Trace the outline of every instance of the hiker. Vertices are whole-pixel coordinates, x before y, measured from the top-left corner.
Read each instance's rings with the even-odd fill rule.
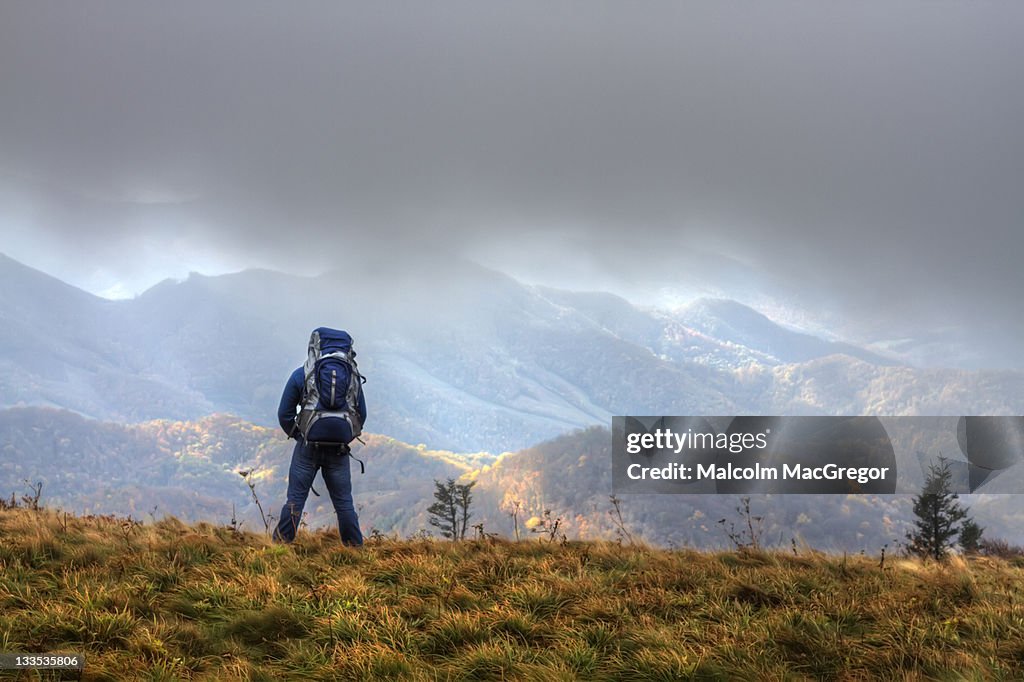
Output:
[[[292,373],[284,389],[278,410],[279,423],[288,436],[296,438],[288,476],[287,500],[281,511],[278,524],[273,533],[273,540],[280,542],[290,542],[294,540],[306,501],[316,473],[320,470],[338,518],[339,532],[343,545],[362,546],[363,540],[351,491],[350,453],[349,443],[360,434],[367,415],[365,399],[362,389],[363,378],[358,372],[351,338],[347,332],[321,327],[312,332],[306,364]]]

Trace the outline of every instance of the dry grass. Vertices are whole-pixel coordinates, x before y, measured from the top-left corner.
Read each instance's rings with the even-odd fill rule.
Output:
[[[0,649],[25,652],[78,651],[87,654],[86,679],[198,679],[221,680],[338,679],[480,680],[881,679],[1024,680],[1024,570],[1019,563],[993,558],[958,560],[941,565],[899,559],[880,569],[877,559],[789,553],[699,553],[593,543],[379,541],[361,550],[343,549],[333,533],[302,533],[294,546],[272,546],[264,537],[201,524],[190,528],[173,519],[130,527],[118,518],[59,518],[54,512],[17,509],[0,513]],[[27,672],[22,679],[46,679]]]

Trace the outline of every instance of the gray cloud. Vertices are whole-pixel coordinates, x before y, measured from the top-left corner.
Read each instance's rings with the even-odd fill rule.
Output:
[[[0,248],[45,249],[67,271],[98,266],[131,277],[150,267],[145,251],[180,250],[183,258],[296,268],[306,244],[353,244],[414,259],[430,248],[442,253],[513,254],[512,270],[545,261],[552,276],[577,271],[591,285],[606,268],[608,281],[668,284],[683,270],[712,278],[704,253],[741,263],[757,280],[872,327],[969,323],[1007,340],[1020,330],[1024,147],[1024,94],[1019,77],[1024,6],[969,3],[773,3],[755,6],[712,3],[452,3],[435,4],[247,3],[25,3],[0,6],[0,182],[9,211]],[[560,248],[571,267],[538,252]],[[125,244],[141,255],[128,264]]]

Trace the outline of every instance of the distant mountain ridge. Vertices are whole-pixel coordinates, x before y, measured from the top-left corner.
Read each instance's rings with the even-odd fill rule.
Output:
[[[309,330],[322,325],[346,327],[355,337],[370,407],[369,429],[406,441],[450,450],[499,452],[522,448],[577,428],[607,423],[613,414],[825,414],[1004,413],[1024,410],[1024,381],[1019,373],[912,369],[862,349],[792,331],[733,301],[703,300],[675,313],[642,309],[612,294],[570,292],[524,285],[502,274],[463,261],[396,268],[383,255],[379,261],[355,261],[345,270],[305,278],[264,270],[162,282],[133,300],[110,301],[93,296],[3,256],[0,263],[0,407],[49,404],[103,420],[196,419],[213,412],[229,412],[261,425],[274,427],[277,402],[288,374],[303,361]]]
[[[771,320],[766,316],[733,300],[701,298],[691,303],[676,314],[676,318],[689,328],[703,333],[712,338],[747,348],[778,364],[805,362],[832,355],[844,355],[877,365],[899,365],[897,361],[850,344],[828,341],[812,335],[787,329]]]

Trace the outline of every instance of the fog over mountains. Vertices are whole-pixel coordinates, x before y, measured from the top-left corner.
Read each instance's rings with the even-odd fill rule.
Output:
[[[368,528],[407,534],[424,529],[433,478],[468,476],[478,480],[478,519],[499,532],[512,533],[508,509],[518,499],[525,519],[552,509],[573,537],[610,537],[610,417],[615,414],[1004,414],[1024,412],[1024,377],[1019,373],[914,368],[894,358],[782,327],[756,311],[730,300],[702,299],[676,311],[645,310],[609,293],[564,291],[522,284],[504,275],[466,262],[394,268],[383,261],[354,263],[348,272],[306,278],[259,270],[161,283],[133,300],[100,299],[5,257],[0,260],[0,408],[0,450],[0,493],[18,492],[27,481],[45,479],[44,500],[73,510],[141,514],[156,505],[162,513],[225,523],[233,507],[252,528],[261,524],[237,469],[257,468],[269,510],[283,494],[290,446],[276,428],[276,407],[286,376],[303,360],[309,330],[320,325],[344,326],[355,338],[370,408],[367,472],[355,485]],[[771,541],[784,543],[796,536],[816,546],[871,551],[901,538],[909,510],[907,498],[793,496],[760,500]],[[722,546],[718,519],[733,514],[732,496],[639,496],[627,496],[624,514],[633,532],[651,543]],[[981,496],[972,499],[980,520],[995,533],[1018,541],[1016,496]],[[331,524],[331,510],[313,498],[309,524]]]
[[[916,368],[851,345],[828,341],[782,327],[756,311],[732,301],[703,299],[675,312],[641,309],[611,294],[570,292],[524,285],[500,273],[462,261],[393,267],[386,260],[353,262],[345,271],[304,278],[259,269],[215,277],[193,275],[184,281],[164,281],[133,300],[100,299],[5,257],[0,258],[0,406],[43,405],[65,408],[99,420],[133,422],[157,418],[192,419],[216,412],[232,413],[259,425],[274,426],[276,405],[288,373],[302,362],[310,329],[322,325],[346,328],[355,337],[371,410],[369,429],[410,443],[463,452],[517,450],[577,428],[608,423],[613,414],[1004,414],[1024,411],[1024,374]]]

